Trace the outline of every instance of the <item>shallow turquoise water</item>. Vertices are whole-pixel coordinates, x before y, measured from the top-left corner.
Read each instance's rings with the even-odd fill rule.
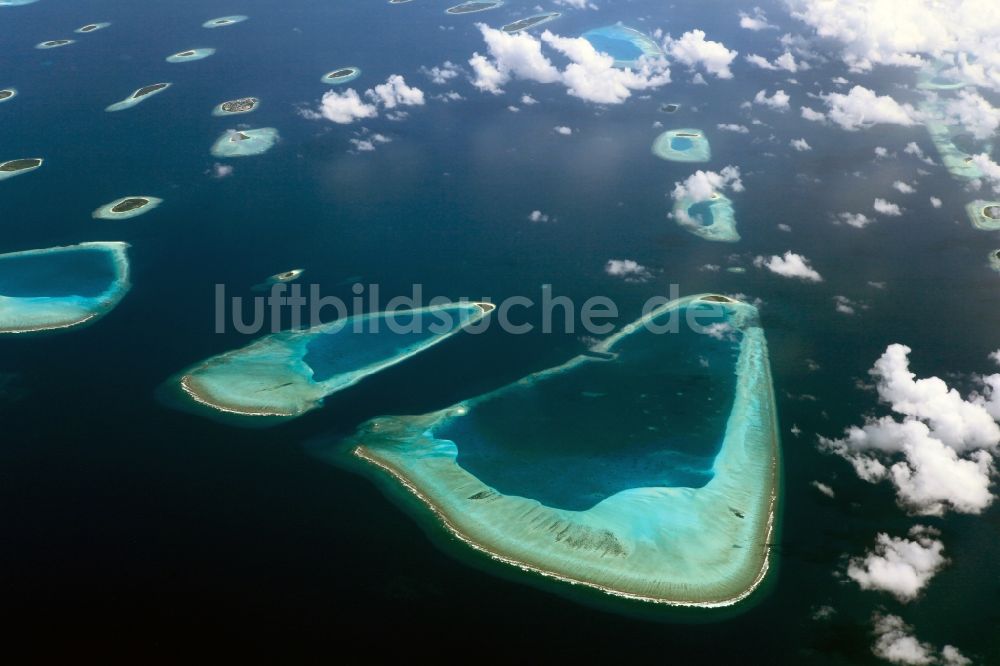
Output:
[[[643,55],[643,51],[633,43],[626,39],[616,38],[601,34],[596,34],[592,32],[585,34],[585,37],[598,51],[606,53],[612,56],[615,60],[626,61],[635,60]]]
[[[11,297],[48,297],[74,295],[89,297],[97,296],[105,292],[116,277],[112,256],[108,252],[97,249],[80,249],[71,251],[0,258],[0,295]]]
[[[702,201],[691,206],[688,211],[691,218],[698,221],[704,226],[711,226],[714,221],[714,217],[712,209],[713,202],[709,201]]]
[[[678,151],[682,151],[689,150],[694,145],[692,140],[688,138],[684,137],[673,137],[671,140],[671,148]]]

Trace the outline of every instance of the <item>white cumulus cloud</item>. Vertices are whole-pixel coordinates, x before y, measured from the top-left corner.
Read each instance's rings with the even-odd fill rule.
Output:
[[[828,114],[829,119],[844,129],[852,131],[878,124],[893,124],[909,126],[918,123],[918,114],[910,104],[901,104],[889,96],[879,96],[872,90],[859,86],[854,86],[847,94],[833,93],[824,96],[824,101],[829,109]]]
[[[921,526],[916,526],[909,531],[909,538],[892,537],[885,533],[878,533],[875,547],[863,556],[851,558],[847,568],[847,576],[859,584],[862,589],[886,591],[903,602],[912,601],[924,589],[931,579],[948,561],[943,554],[944,546],[932,529]]]
[[[673,59],[693,69],[700,67],[710,74],[723,79],[729,79],[733,77],[729,66],[738,55],[737,51],[727,49],[723,43],[706,39],[706,32],[696,29],[685,33],[678,39],[667,38],[665,46],[668,53]]]
[[[790,106],[790,97],[782,90],[777,90],[772,96],[768,97],[765,90],[761,90],[754,96],[754,103],[766,106],[776,110],[783,111],[787,110]]]
[[[821,282],[824,278],[812,267],[807,259],[801,255],[787,250],[782,256],[774,255],[770,257],[757,256],[754,260],[754,265],[760,268],[765,268],[778,275],[785,277],[799,279],[810,282]]]

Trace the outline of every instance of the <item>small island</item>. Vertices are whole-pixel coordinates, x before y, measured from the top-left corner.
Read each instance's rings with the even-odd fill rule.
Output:
[[[659,108],[660,111],[666,113],[674,113],[680,109],[680,105],[675,103],[666,103],[661,105]]]
[[[705,294],[667,302],[564,365],[537,372],[489,393],[428,414],[378,417],[361,426],[347,441],[362,470],[381,482],[394,481],[415,500],[403,505],[416,514],[434,519],[461,542],[500,562],[549,579],[592,588],[616,597],[675,606],[716,607],[738,604],[759,587],[769,571],[780,498],[780,442],[767,345],[756,307],[724,296]],[[680,324],[673,334],[661,334],[675,315]],[[700,328],[683,323],[694,316]]]
[[[232,115],[249,113],[253,111],[258,107],[260,100],[254,97],[245,97],[224,102],[215,107],[213,111],[213,115],[220,116]]]
[[[171,86],[171,83],[156,83],[139,88],[122,101],[113,104],[107,107],[105,111],[112,112],[116,112],[130,108],[138,104],[152,96],[161,92]]]
[[[20,6],[24,5],[31,4],[39,0],[0,0],[0,7],[9,6]]]
[[[294,269],[271,275],[267,280],[252,287],[252,291],[267,291],[277,284],[291,282],[298,279],[304,272],[304,269]]]
[[[457,5],[456,5],[445,10],[445,13],[455,15],[474,13],[494,9],[503,5],[502,0],[471,0]]]
[[[179,63],[200,60],[208,57],[212,55],[217,51],[213,48],[200,48],[196,49],[192,49],[179,52],[167,57],[165,61],[172,63]]]
[[[655,139],[652,145],[652,152],[657,156],[665,160],[680,162],[705,162],[711,159],[711,151],[709,141],[701,130],[693,129],[678,129],[664,132]]]
[[[274,128],[257,128],[259,129],[229,130],[223,133],[212,147],[211,154],[216,157],[223,158],[249,156],[261,154],[272,148],[279,138],[278,130]]]
[[[550,12],[531,16],[521,19],[505,25],[501,29],[505,32],[510,33],[514,33],[534,27],[551,21],[561,16],[560,12]]]
[[[682,198],[676,202],[673,211],[673,216],[676,222],[684,229],[707,240],[723,242],[736,242],[740,240],[740,236],[737,230],[735,214],[731,200],[719,193],[713,193],[707,201],[697,201],[687,198]]]
[[[966,205],[966,210],[971,222],[976,228],[987,231],[1000,230],[1000,201],[994,201],[976,200]]]
[[[398,363],[446,339],[482,318],[494,307],[489,304],[456,303],[416,309],[358,315],[302,330],[283,331],[265,336],[240,349],[210,358],[185,371],[172,382],[182,390],[189,407],[204,408],[234,416],[278,421],[297,417],[321,406],[325,397],[354,385],[366,377]]]
[[[70,246],[18,252],[0,255],[0,334],[26,334],[70,329],[92,323],[112,310],[129,290],[129,266],[127,258],[127,244],[118,242],[92,242]]]
[[[109,22],[102,22],[100,23],[93,23],[87,24],[75,30],[76,33],[81,34],[85,34],[106,28],[112,24]]]
[[[127,219],[141,215],[159,206],[163,200],[157,197],[145,196],[131,196],[121,198],[100,207],[92,213],[92,218],[113,220],[118,219]]]
[[[336,85],[347,83],[357,79],[361,74],[361,68],[350,66],[336,69],[327,73],[321,78],[322,82],[329,84]]]
[[[0,163],[0,180],[2,180],[27,173],[39,168],[45,161],[41,158],[21,158]]]
[[[654,40],[640,31],[618,24],[593,29],[583,33],[581,37],[587,40],[597,51],[608,54],[614,58],[614,65],[619,68],[634,68],[638,67],[642,58],[656,59],[664,56],[664,52]]]
[[[4,89],[0,89],[0,102],[8,101],[14,98],[17,94],[17,90],[13,88],[8,88]]]
[[[202,24],[202,28],[218,28],[233,25],[248,20],[249,17],[244,15],[231,15],[208,20]]]
[[[958,143],[964,130],[960,125],[951,125],[948,121],[948,115],[945,101],[926,101],[920,104],[918,108],[925,119],[925,125],[944,165],[955,178],[962,180],[974,180],[982,178],[984,174],[974,162],[971,153],[959,147]],[[978,152],[989,152],[989,148],[984,146]],[[974,146],[965,146],[971,150]]]
[[[64,46],[75,43],[75,40],[69,39],[59,39],[55,40],[50,40],[42,42],[36,45],[35,49],[50,49]]]

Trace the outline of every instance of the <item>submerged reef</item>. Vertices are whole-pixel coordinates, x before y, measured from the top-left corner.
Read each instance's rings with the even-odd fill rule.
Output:
[[[736,242],[740,240],[740,236],[737,230],[735,215],[731,200],[719,193],[714,193],[709,200],[701,201],[695,201],[686,197],[682,198],[676,202],[673,211],[674,218],[680,226],[686,230],[707,240],[726,242]]]
[[[161,204],[163,200],[159,198],[150,196],[129,196],[115,200],[96,209],[91,215],[96,219],[128,219],[146,213]]]
[[[259,128],[257,129],[235,130],[228,130],[216,141],[211,150],[212,155],[219,158],[241,157],[261,154],[273,147],[279,137],[278,131],[274,128]]]
[[[366,314],[339,320],[307,329],[285,331],[265,336],[245,347],[207,359],[184,372],[179,378],[179,386],[193,403],[233,415],[284,419],[297,417],[322,405],[324,397],[352,386],[366,377],[398,363],[442,341],[485,316],[494,307],[490,304],[457,303],[412,310]]]
[[[246,97],[224,102],[218,105],[213,111],[213,115],[218,116],[241,114],[252,112],[259,106],[260,100],[254,97]]]
[[[966,210],[971,222],[976,228],[987,231],[1000,230],[1000,201],[994,201],[976,200],[966,205]]]
[[[421,513],[428,508],[455,537],[496,560],[544,576],[636,600],[684,606],[726,606],[746,598],[763,580],[769,568],[769,542],[775,525],[779,488],[779,440],[767,347],[755,307],[724,296],[699,295],[664,304],[566,364],[531,375],[485,395],[427,415],[379,417],[362,425],[347,442],[356,457],[371,464],[373,474],[387,473],[420,500],[411,507]],[[666,335],[661,329],[676,318],[681,324]],[[695,316],[701,330],[683,323]]]
[[[705,162],[710,160],[711,156],[710,143],[701,130],[695,129],[678,129],[667,131],[657,136],[652,145],[652,153],[665,160],[681,162]]]
[[[230,15],[232,16],[227,16],[211,19],[202,24],[202,28],[218,28],[228,26],[245,21],[250,17],[243,15]]]
[[[473,13],[490,10],[502,6],[503,4],[502,0],[471,0],[445,9],[445,13],[455,15]]]
[[[322,82],[329,84],[342,84],[350,82],[358,78],[361,74],[361,69],[353,66],[349,66],[330,71],[321,78]]]
[[[650,37],[639,31],[619,24],[594,29],[585,32],[580,36],[585,39],[598,51],[609,54],[614,58],[616,67],[623,68],[633,68],[638,66],[640,58],[646,57],[655,59],[665,55],[659,45]]]
[[[21,158],[0,163],[0,180],[2,180],[30,172],[40,167],[45,161],[41,158]]]
[[[129,267],[127,257],[128,244],[117,242],[91,242],[78,245],[0,254],[0,334],[23,334],[68,329],[91,323],[108,313],[129,290]]]
[[[130,95],[122,101],[115,103],[107,107],[105,111],[112,112],[116,112],[130,108],[161,92],[173,84],[167,82],[163,82],[145,86],[136,90]]]
[[[213,48],[200,48],[196,49],[191,49],[179,52],[167,57],[165,61],[172,63],[178,63],[198,60],[206,58],[212,55],[217,51]]]
[[[510,33],[514,33],[534,27],[553,20],[561,16],[560,12],[549,12],[524,18],[505,25],[501,29],[505,32]]]

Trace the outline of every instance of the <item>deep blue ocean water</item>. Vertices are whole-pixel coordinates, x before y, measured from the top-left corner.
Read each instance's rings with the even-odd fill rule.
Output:
[[[134,288],[99,324],[70,334],[0,340],[0,502],[5,545],[0,551],[0,604],[9,636],[43,651],[64,648],[189,654],[193,646],[346,653],[404,645],[416,655],[472,646],[496,656],[672,657],[731,662],[845,664],[871,661],[870,614],[876,606],[903,613],[925,641],[954,644],[985,662],[1000,660],[989,628],[997,626],[998,513],[924,521],[941,529],[952,564],[936,576],[919,603],[907,606],[837,579],[845,555],[862,553],[879,530],[901,535],[914,523],[895,507],[890,488],[860,483],[845,464],[815,451],[815,434],[835,435],[873,408],[874,396],[856,385],[888,343],[905,342],[919,376],[990,371],[985,356],[997,347],[1000,289],[984,258],[999,240],[968,225],[963,185],[901,153],[910,140],[932,151],[925,129],[887,126],[851,133],[756,109],[764,125],[745,135],[715,131],[718,123],[749,123],[738,103],[781,86],[801,104],[839,74],[868,87],[913,83],[906,70],[851,75],[832,58],[789,82],[738,61],[734,80],[697,85],[675,64],[674,83],[618,106],[593,107],[552,86],[512,82],[502,98],[478,93],[465,81],[438,88],[418,71],[448,60],[462,64],[484,47],[474,21],[498,25],[535,12],[533,3],[512,2],[485,14],[448,18],[445,3],[205,1],[45,0],[0,11],[0,86],[18,87],[19,97],[0,106],[0,159],[44,156],[42,169],[3,182],[0,253],[101,239],[129,241]],[[213,333],[214,284],[245,295],[269,274],[304,267],[305,279],[347,299],[347,277],[378,284],[387,299],[421,282],[427,295],[479,298],[538,293],[542,283],[576,300],[603,293],[618,302],[624,323],[638,316],[644,300],[678,282],[685,294],[713,291],[761,298],[784,436],[784,512],[773,586],[751,609],[718,621],[638,610],[637,617],[562,596],[540,583],[446,548],[364,477],[320,461],[354,425],[383,413],[426,413],[563,362],[587,347],[579,334],[505,336],[496,331],[457,337],[327,400],[326,407],[278,429],[245,430],[169,409],[154,396],[162,381],[197,360],[246,344],[245,335]],[[659,160],[648,151],[654,137],[670,127],[699,127],[710,134],[714,158],[700,169],[740,165],[747,191],[733,196],[742,241],[736,245],[705,242],[668,221],[669,191],[692,167]],[[776,55],[774,34],[738,30],[735,4],[721,0],[665,5],[638,0],[567,14],[545,27],[568,36],[620,20],[639,29],[680,33],[697,27],[741,52]],[[398,73],[430,95],[454,88],[466,99],[453,104],[431,99],[401,123],[382,118],[347,127],[303,119],[296,110],[319,104],[322,74],[347,63],[363,68],[359,91]],[[278,128],[283,140],[264,156],[232,161],[233,176],[215,180],[209,148],[219,133],[240,123]],[[903,200],[907,213],[860,230],[831,223],[835,211],[864,212],[899,179],[920,182],[920,195]],[[810,258],[826,280],[818,286],[784,280],[750,267],[751,257],[792,249]],[[128,193],[163,197],[157,210],[127,222],[95,222],[89,211]],[[635,285],[605,275],[606,260],[628,257],[653,270],[651,281]],[[104,107],[158,80],[175,86],[129,111],[107,115]],[[262,98],[259,111],[227,120],[210,115],[215,104],[248,94]],[[347,153],[361,126],[392,138],[372,153]],[[218,53],[197,63],[167,64],[166,55],[204,45]],[[203,31],[202,21],[235,12],[252,17],[238,26]],[[835,294],[867,304],[859,317],[844,317],[832,307]],[[772,2],[761,3],[785,30],[802,30]],[[114,22],[107,30],[76,36],[71,30],[100,19]],[[837,498],[829,501],[809,485],[813,479],[837,485]],[[831,622],[813,622],[811,612],[828,603],[839,611]],[[39,41],[74,36],[76,45],[35,51]],[[898,161],[874,162],[876,144],[900,154]],[[701,270],[702,266],[748,265],[746,274]],[[792,138],[806,138],[814,150],[800,154],[787,147]],[[533,209],[551,216],[547,224],[528,222]],[[675,115],[657,111],[663,102],[682,105]],[[900,86],[896,98],[916,102],[913,92]],[[555,125],[574,128],[570,138],[553,133]],[[541,102],[521,107],[523,93]]]

